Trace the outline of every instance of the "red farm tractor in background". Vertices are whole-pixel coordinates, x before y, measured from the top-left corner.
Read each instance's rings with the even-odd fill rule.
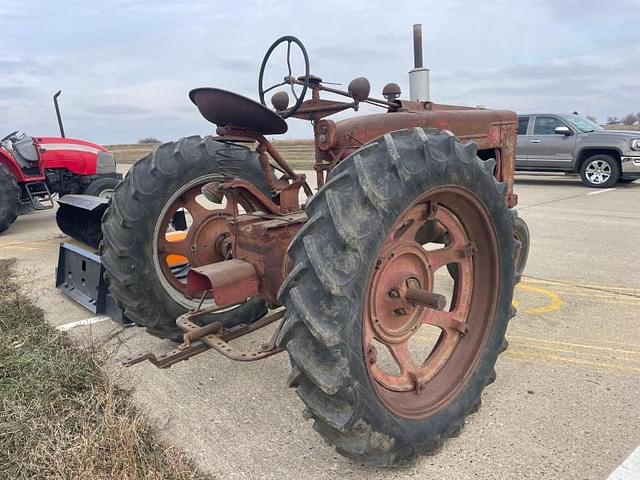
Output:
[[[60,137],[32,137],[17,130],[5,135],[0,141],[0,233],[8,229],[19,215],[39,210],[54,208],[53,195],[61,196],[68,194],[84,194],[96,196],[109,196],[122,177],[116,170],[115,158],[107,149],[99,145],[82,140],[66,138],[64,131],[57,99],[61,92],[54,94],[54,103],[60,129]]]

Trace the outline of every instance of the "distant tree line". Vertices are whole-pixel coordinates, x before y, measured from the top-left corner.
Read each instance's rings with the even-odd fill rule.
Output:
[[[640,112],[636,113],[630,113],[620,118],[616,116],[610,116],[606,118],[606,125],[616,125],[620,124],[627,125],[633,125],[640,122]],[[592,117],[587,117],[593,121],[596,120]]]
[[[157,144],[161,143],[161,141],[154,137],[146,137],[141,139],[137,142],[140,144]]]

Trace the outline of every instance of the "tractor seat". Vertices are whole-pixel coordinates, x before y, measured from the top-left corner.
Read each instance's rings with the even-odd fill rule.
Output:
[[[24,168],[32,168],[34,163],[37,163],[39,159],[36,148],[33,142],[33,138],[25,135],[22,139],[12,142],[12,152],[13,156],[17,162],[19,164]]]
[[[197,107],[204,118],[220,127],[228,126],[247,130],[264,135],[277,134],[284,134],[288,128],[287,124],[279,115],[257,102],[246,97],[221,89],[204,87],[191,90],[189,97]]]

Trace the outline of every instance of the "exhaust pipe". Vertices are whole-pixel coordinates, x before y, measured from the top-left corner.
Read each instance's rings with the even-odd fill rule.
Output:
[[[430,90],[429,69],[423,67],[422,36],[422,28],[421,24],[415,24],[413,28],[414,54],[414,69],[409,72],[410,100],[415,101],[426,102],[430,101]]]
[[[61,116],[58,102],[58,98],[61,94],[61,90],[59,90],[53,97],[57,118],[58,123],[60,132],[62,138],[65,138],[65,134]]]

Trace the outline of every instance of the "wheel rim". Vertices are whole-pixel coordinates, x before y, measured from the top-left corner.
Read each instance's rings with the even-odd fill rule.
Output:
[[[114,190],[115,189],[104,189],[99,193],[98,197],[103,198],[109,199],[112,197]]]
[[[186,274],[190,268],[218,262],[227,259],[230,254],[230,245],[222,240],[229,231],[226,219],[234,215],[233,204],[224,196],[221,204],[215,204],[205,199],[201,192],[202,186],[220,178],[216,175],[207,175],[194,180],[183,186],[169,199],[158,218],[154,230],[153,258],[154,268],[162,286],[171,297],[185,308],[193,308],[199,303],[200,299],[191,298],[186,292]],[[187,231],[172,231],[171,222],[177,211],[183,211],[187,220]],[[248,206],[242,205],[248,212]],[[208,305],[214,303],[209,299]]]
[[[611,176],[611,167],[608,162],[601,160],[595,160],[590,162],[585,169],[585,175],[591,184],[602,184],[607,182]]]
[[[400,215],[379,250],[375,268],[370,279],[364,306],[363,331],[363,347],[368,373],[378,397],[394,413],[407,418],[424,418],[448,402],[462,387],[474,371],[494,322],[500,265],[497,241],[491,221],[481,201],[467,190],[457,187],[444,187],[423,194]],[[409,286],[431,292],[442,283],[447,264],[456,264],[456,273],[447,306],[442,310],[418,305],[404,299],[404,293]],[[438,332],[423,349],[421,333],[427,327]],[[378,356],[386,350],[389,362],[385,365]],[[434,243],[443,245],[432,249]],[[417,341],[419,353],[415,353]]]

